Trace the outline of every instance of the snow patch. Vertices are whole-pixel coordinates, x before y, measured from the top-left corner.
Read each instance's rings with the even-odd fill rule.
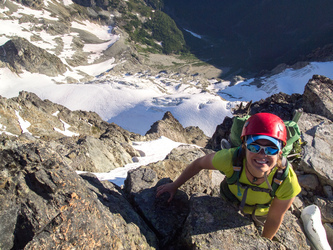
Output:
[[[75,133],[69,130],[69,129],[71,126],[62,120],[61,119],[59,120],[63,123],[64,129],[65,130],[61,130],[57,128],[54,128],[55,131],[60,133],[66,136],[70,137],[75,136],[79,136],[79,134],[77,133]]]
[[[26,133],[31,134],[31,132],[29,132],[28,128],[30,127],[31,123],[28,121],[26,121],[20,116],[18,111],[15,111],[16,116],[18,117],[18,121],[21,129],[22,131],[22,133]]]
[[[147,165],[151,163],[163,160],[169,154],[171,150],[177,147],[183,143],[175,142],[163,136],[158,139],[153,141],[143,142],[133,142],[133,147],[138,151],[142,152],[143,157],[136,157],[135,162],[125,165],[124,167],[115,169],[107,173],[93,173],[100,181],[107,180],[112,182],[119,186],[123,185],[125,180],[127,176],[128,171],[139,167]],[[78,174],[85,173],[81,171],[77,171]]]

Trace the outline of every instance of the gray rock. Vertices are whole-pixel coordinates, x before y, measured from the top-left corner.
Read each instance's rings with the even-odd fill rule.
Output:
[[[324,187],[323,185],[323,190],[325,194],[328,199],[332,199],[333,201],[333,188],[331,186],[327,185],[325,185]]]
[[[171,180],[167,178],[162,179],[157,184],[157,176],[155,172],[148,168],[140,168],[129,172],[125,182],[124,190],[132,203],[147,222],[159,236],[160,242],[160,246],[163,247],[170,245],[176,236],[176,234],[180,231],[188,213],[188,197],[183,191],[178,191],[171,202],[169,204],[167,201],[168,194],[164,194],[159,198],[155,198],[156,194],[156,188],[161,185],[170,182]]]
[[[333,246],[333,225],[328,223],[326,223],[325,222],[324,227],[326,231],[328,241],[331,247]]]
[[[108,208],[101,201],[96,190],[91,191],[91,187],[71,169],[67,167],[57,153],[49,148],[49,144],[41,141],[31,144],[23,144],[18,147],[0,151],[0,157],[1,161],[0,172],[2,187],[0,191],[0,217],[2,221],[0,228],[0,249],[48,249],[58,246],[65,248],[131,249],[145,249],[156,248],[156,239],[153,233],[148,230],[144,231],[146,236],[140,231],[144,229],[142,222],[128,203],[115,189],[104,187],[103,194],[108,200],[114,199],[112,207]],[[121,217],[116,211],[120,212],[123,207],[129,207],[127,216]]]
[[[333,121],[333,81],[327,77],[318,75],[314,75],[312,79],[306,84],[303,96],[303,107],[305,112],[317,114],[325,117],[332,121]]]
[[[95,112],[76,111],[72,111],[60,105],[52,103],[47,100],[41,100],[37,95],[28,92],[22,91],[18,97],[7,99],[0,96],[0,106],[4,111],[0,118],[0,122],[4,127],[5,132],[10,135],[17,135],[20,141],[33,142],[38,137],[48,141],[53,141],[52,148],[60,154],[68,165],[77,170],[93,172],[107,172],[118,167],[122,167],[126,164],[132,162],[132,157],[141,155],[132,146],[132,140],[143,138],[142,136],[136,135],[125,130],[115,124],[110,124],[104,121]],[[24,129],[28,131],[22,131],[19,117],[31,125]],[[65,129],[65,124],[70,127]],[[70,133],[77,136],[70,136]]]
[[[139,227],[143,235],[147,240],[152,247],[157,248],[158,244],[158,240],[155,234],[147,225],[143,219],[136,211],[127,199],[121,188],[112,183],[108,181],[104,181],[100,182],[93,174],[81,174],[81,177],[87,181],[87,185],[89,189],[96,193],[97,196],[101,203],[109,209],[111,213],[116,214],[120,214],[124,219],[127,223],[133,223]]]
[[[317,175],[322,183],[323,184],[327,184],[333,187],[333,168],[332,170],[333,155],[330,153],[333,152],[333,129],[332,122],[324,117],[318,115],[312,114],[304,113],[298,123],[301,131],[303,132],[303,140],[308,143],[302,148],[304,149],[303,156],[301,160],[300,166],[305,172],[309,173],[313,173]]]
[[[158,179],[169,178],[174,181],[190,163],[196,159],[205,155],[212,152],[205,150],[192,146],[180,146],[171,151],[169,155],[167,155],[165,160],[150,164],[145,166],[155,171]],[[180,190],[184,192],[189,196],[196,193],[206,193],[210,195],[217,195],[219,192],[220,182],[225,177],[217,171],[203,170],[197,175],[193,177],[180,187]]]
[[[288,213],[278,234],[275,240],[271,241],[261,237],[259,232],[254,225],[251,219],[242,215],[229,203],[218,197],[213,197],[201,194],[197,194],[191,197],[190,204],[190,213],[184,225],[182,234],[179,240],[182,245],[189,249],[228,249],[231,247],[237,249],[309,249],[305,236],[299,233],[301,229],[297,222],[297,218]]]
[[[325,223],[333,223],[333,200],[326,199],[321,197],[315,197],[315,201],[314,203],[319,207],[321,212],[322,220]]]
[[[160,136],[164,136],[172,140],[179,142],[187,143],[192,144],[196,144],[202,147],[206,146],[208,141],[208,137],[197,127],[189,127],[185,129],[179,122],[178,120],[174,118],[170,112],[166,112],[161,120],[154,123],[146,134],[150,138],[159,138]]]
[[[317,176],[313,174],[308,174],[306,175],[302,175],[298,177],[299,184],[300,184],[302,188],[304,188],[308,190],[316,190],[319,186],[319,182]]]
[[[32,44],[27,40],[23,38],[17,37],[7,42],[1,46],[0,53],[0,60],[5,63],[14,71],[18,73],[21,73],[23,69],[24,69],[32,73],[39,73],[44,74],[48,76],[56,76],[63,73],[67,70],[65,65],[61,61],[59,58],[40,48]]]
[[[89,136],[85,136],[77,140],[72,141],[73,144],[62,144],[66,148],[71,148],[67,152],[66,157],[70,159],[69,165],[74,169],[82,171],[95,172],[108,172],[116,168],[121,167],[129,163],[132,163],[132,156],[126,152],[126,151],[119,143],[115,142],[106,144],[105,141],[100,140],[96,138]],[[65,142],[65,139],[60,141]]]

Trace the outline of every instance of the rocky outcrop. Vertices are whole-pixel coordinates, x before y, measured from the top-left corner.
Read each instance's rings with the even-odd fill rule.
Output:
[[[319,178],[321,184],[327,184],[333,187],[333,173],[332,168],[333,156],[331,152],[333,152],[333,125],[332,121],[322,116],[314,114],[304,113],[302,119],[300,119],[299,124],[301,131],[303,131],[303,137],[307,144],[302,148],[304,149],[303,156],[301,163],[301,167],[308,173],[315,173]]]
[[[249,217],[245,217],[239,213],[237,208],[232,207],[230,204],[219,197],[213,197],[203,194],[196,194],[191,197],[190,202],[190,212],[183,227],[182,235],[180,237],[182,245],[188,248],[196,246],[199,249],[228,249],[232,247],[234,249],[309,249],[304,235],[300,234],[302,229],[297,222],[297,218],[288,212],[285,217],[281,228],[273,241],[268,240],[260,237],[260,233]]]
[[[113,123],[108,123],[104,121],[94,112],[77,111],[71,111],[63,106],[52,103],[47,100],[41,100],[37,95],[28,92],[22,91],[18,97],[7,99],[0,96],[0,131],[12,137],[19,137],[11,140],[26,141],[35,141],[37,137],[47,141],[52,141],[52,148],[58,152],[69,166],[76,170],[92,172],[106,172],[133,162],[132,158],[141,155],[132,146],[132,141],[142,141],[156,139],[162,136],[168,137],[176,141],[186,143],[196,143],[200,146],[204,146],[207,138],[199,128],[195,127],[184,128],[168,111],[165,115],[163,120],[156,122],[156,124],[162,124],[157,127],[156,133],[148,132],[146,136],[133,133],[127,131]]]
[[[94,177],[85,176],[87,183],[72,170],[63,160],[50,144],[38,140],[38,142],[19,145],[0,152],[1,163],[0,217],[2,222],[0,226],[0,249],[50,249],[56,246],[63,248],[116,249],[148,249],[157,247],[157,240],[154,234],[134,211],[124,197],[121,190],[111,183],[99,183],[94,186],[88,183],[95,183]]]
[[[225,249],[231,246],[240,249],[246,249],[249,247],[264,249],[274,248],[283,249],[309,249],[306,242],[305,236],[299,233],[302,229],[297,223],[297,218],[289,212],[284,221],[283,227],[288,229],[287,231],[281,230],[274,242],[260,237],[260,233],[249,217],[241,215],[236,208],[216,195],[210,195],[198,192],[190,196],[190,192],[178,191],[171,203],[167,203],[168,195],[164,194],[159,198],[155,200],[156,187],[170,181],[170,179],[166,178],[158,180],[156,173],[149,168],[141,168],[129,173],[126,185],[126,192],[132,197],[132,201],[139,212],[159,234],[160,242],[160,247],[168,249],[191,249],[195,248],[200,249]],[[192,186],[197,186],[203,189],[210,183],[199,182],[200,178],[191,181]],[[203,177],[210,182],[211,171],[207,171],[199,177]],[[134,184],[133,180],[141,180],[141,189]]]
[[[11,99],[0,97],[0,128],[1,132],[13,137],[12,141],[34,141],[39,137],[46,141],[52,141],[51,147],[60,154],[68,165],[76,170],[92,172],[106,172],[132,162],[132,157],[140,155],[132,146],[132,140],[141,138],[142,136],[126,131],[115,124],[110,124],[104,121],[94,112],[72,111],[60,105],[52,103],[47,100],[42,100],[33,93],[21,92],[19,96]]]
[[[17,37],[7,42],[2,46],[0,46],[0,60],[3,66],[5,65],[15,72],[18,73],[22,73],[22,70],[26,70],[32,73],[39,73],[44,74],[48,76],[56,76],[63,73],[67,70],[65,65],[62,62],[57,56],[51,54],[45,50],[33,45],[27,40],[23,38]]]
[[[180,124],[178,120],[174,118],[170,112],[166,112],[161,120],[154,123],[146,134],[150,138],[157,138],[163,135],[168,138],[178,142],[182,142],[192,144],[196,144],[203,147],[207,144],[208,138],[203,132],[202,130],[197,127],[189,127],[185,128]]]
[[[301,159],[292,163],[302,188],[291,209],[286,214],[282,225],[273,241],[260,237],[262,228],[255,226],[250,218],[239,213],[233,205],[219,198],[219,186],[224,177],[220,172],[208,170],[202,171],[182,186],[178,191],[172,201],[168,203],[168,193],[156,198],[156,187],[176,179],[190,162],[214,150],[190,145],[182,145],[170,152],[165,159],[130,171],[123,187],[119,187],[110,182],[104,181],[100,182],[94,175],[87,173],[79,175],[75,172],[81,165],[81,170],[96,171],[98,166],[120,165],[139,154],[130,144],[135,140],[147,140],[151,135],[143,136],[128,132],[115,124],[109,124],[101,120],[94,112],[73,112],[49,101],[43,101],[33,94],[22,92],[18,97],[9,99],[1,98],[0,107],[1,130],[0,143],[0,216],[0,249],[42,249],[55,247],[64,248],[124,249],[223,249],[227,248],[246,249],[250,248],[271,249],[310,249],[300,219],[300,213],[306,205],[315,204],[320,207],[324,224],[331,241],[333,219],[332,210],[333,203],[331,155],[332,147],[332,121],[323,115],[304,112],[298,123],[303,133],[302,138],[305,142]],[[303,108],[304,95],[289,95],[279,94],[252,104],[251,112],[267,111],[279,114],[286,119],[291,119],[293,109]],[[161,121],[162,126],[159,132],[164,131],[178,138],[186,137],[186,129],[181,129],[176,121],[172,122],[171,113],[166,113],[167,122]],[[211,141],[217,145],[218,138],[228,139],[228,131],[231,118],[226,118],[226,122],[220,125]],[[65,135],[53,129],[58,124],[63,124],[63,132],[67,130],[77,134]],[[248,111],[248,107],[242,107],[234,111],[239,115]],[[318,82],[324,88],[327,83],[323,77],[324,81]],[[311,101],[311,90],[307,95]],[[206,147],[214,148],[212,143]]]
[[[333,122],[333,81],[327,77],[316,75],[314,75],[312,79],[308,82],[305,88],[303,98],[303,107],[305,112],[316,114],[323,116],[327,118]]]
[[[40,0],[17,0],[17,2],[25,5],[31,7],[38,9],[40,9],[44,6],[44,2]]]
[[[333,60],[333,44],[328,44],[326,45],[318,48],[314,50],[304,58],[304,60],[311,61],[318,61],[322,62],[331,61]]]

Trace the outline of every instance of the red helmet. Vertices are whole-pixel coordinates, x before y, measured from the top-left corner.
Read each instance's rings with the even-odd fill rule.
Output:
[[[277,116],[273,114],[269,113],[258,113],[254,115],[253,115],[246,121],[242,130],[241,138],[244,140],[244,136],[253,135],[264,135],[272,137],[277,139],[283,142],[284,145],[286,145],[287,133],[287,131],[283,121]]]

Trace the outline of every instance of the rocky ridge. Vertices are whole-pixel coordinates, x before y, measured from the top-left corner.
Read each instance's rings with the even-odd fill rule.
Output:
[[[22,91],[18,97],[8,99],[0,96],[0,130],[2,134],[14,139],[15,142],[26,141],[36,141],[39,139],[44,141],[51,142],[51,147],[57,151],[64,159],[67,164],[74,169],[82,171],[97,172],[106,172],[132,162],[132,157],[141,155],[132,147],[132,141],[142,141],[156,139],[163,135],[167,135],[170,139],[185,143],[189,142],[194,143],[200,141],[202,146],[208,139],[200,129],[193,127],[183,128],[177,120],[169,112],[159,123],[163,123],[175,125],[182,130],[166,134],[164,129],[158,128],[151,132],[148,131],[145,136],[126,131],[114,123],[108,123],[104,121],[94,112],[78,111],[72,111],[61,105],[55,104],[47,100],[41,100],[37,95],[28,92]],[[0,148],[5,149],[5,144]]]
[[[281,93],[251,105],[251,112],[267,111],[275,113],[286,119],[291,119],[293,110],[303,108],[303,114],[299,122],[303,139],[306,143],[301,161],[292,163],[302,187],[302,192],[297,198],[291,210],[287,212],[282,226],[273,241],[268,240],[260,237],[260,228],[256,228],[251,219],[238,213],[236,208],[219,198],[219,183],[225,177],[216,171],[203,171],[180,188],[172,202],[167,204],[167,193],[156,200],[155,195],[157,186],[175,179],[188,164],[195,159],[217,149],[221,138],[228,138],[230,118],[226,118],[223,124],[219,126],[211,139],[197,140],[199,145],[208,140],[206,147],[194,147],[190,145],[183,145],[173,150],[164,160],[130,171],[123,187],[119,187],[108,181],[100,181],[93,175],[88,173],[77,175],[75,170],[84,170],[89,172],[108,171],[132,161],[132,157],[141,155],[131,145],[133,141],[150,140],[162,135],[172,137],[171,139],[186,143],[202,138],[202,133],[193,134],[198,128],[184,130],[171,113],[166,113],[163,119],[152,126],[151,131],[144,136],[128,132],[115,124],[109,124],[101,120],[94,112],[71,111],[62,106],[40,99],[32,93],[21,92],[19,96],[11,99],[1,98],[0,105],[1,142],[0,199],[0,245],[1,249],[25,249],[59,247],[134,249],[193,249],[232,248],[241,249],[255,248],[266,249],[310,249],[309,244],[304,234],[299,216],[302,208],[310,204],[317,204],[321,209],[323,222],[332,245],[333,204],[331,155],[333,138],[330,95],[325,95],[332,87],[333,81],[322,76],[315,76],[308,83],[304,94],[289,96]],[[235,110],[235,115],[241,115],[247,112],[247,107],[242,106]],[[316,100],[316,109],[310,104],[312,100]],[[322,112],[325,106],[328,111]]]

